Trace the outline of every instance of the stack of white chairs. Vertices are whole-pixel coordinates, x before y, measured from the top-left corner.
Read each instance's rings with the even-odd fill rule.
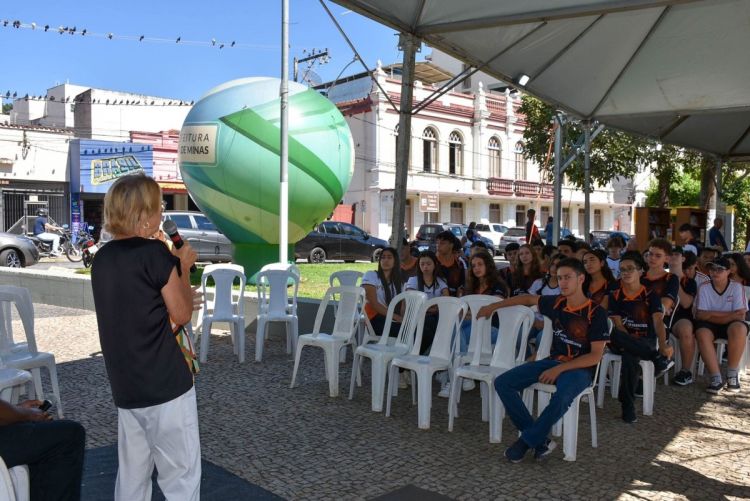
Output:
[[[298,266],[281,263],[275,263],[257,273],[258,301],[259,299],[256,332],[255,361],[260,362],[262,358],[268,323],[277,322],[284,323],[287,336],[287,353],[291,353],[295,350],[298,332],[297,298],[300,281],[300,274]],[[289,294],[288,285],[291,280],[293,285],[292,294]]]
[[[409,353],[414,342],[415,331],[417,327],[420,308],[427,299],[426,293],[415,291],[406,291],[395,296],[390,303],[385,320],[384,331],[378,342],[364,345],[358,346],[354,353],[349,399],[352,399],[354,395],[355,383],[362,384],[359,380],[360,367],[363,358],[370,358],[372,367],[372,399],[371,406],[373,411],[378,412],[382,411],[383,399],[388,368],[393,358]],[[401,326],[397,338],[388,337],[394,313],[401,310],[402,302],[404,307]]]
[[[344,286],[340,287],[332,287],[328,289],[318,309],[312,333],[299,336],[296,347],[294,368],[290,388],[294,388],[302,351],[305,346],[323,348],[325,357],[326,377],[329,383],[329,395],[336,398],[339,394],[339,358],[341,351],[350,345],[356,350],[356,328],[365,299],[365,292],[361,287],[353,286]],[[324,316],[329,305],[336,300],[338,304],[333,328],[330,334],[320,332]]]
[[[0,327],[0,357],[6,368],[32,372],[34,395],[41,400],[45,398],[42,385],[41,374],[41,368],[47,369],[49,374],[55,403],[59,418],[63,418],[63,412],[55,359],[53,353],[38,352],[35,338],[33,305],[29,291],[24,288],[4,285],[0,287],[0,303],[14,304],[19,314],[25,333],[26,343],[15,343],[10,325],[9,308],[5,306],[0,307],[4,317]],[[14,376],[23,379],[26,377],[17,373]]]
[[[238,357],[240,363],[244,363],[245,355],[244,292],[246,281],[243,266],[234,264],[217,264],[205,266],[201,281],[204,302],[200,317],[201,336],[200,345],[200,363],[206,363],[208,354],[211,326],[214,322],[228,322],[230,326],[234,352]],[[213,301],[209,301],[207,297],[207,281],[211,277],[215,284]],[[235,281],[239,281],[239,289],[236,294],[233,288]]]
[[[399,368],[411,371],[412,402],[418,404],[418,425],[420,429],[430,429],[430,413],[432,401],[432,380],[435,372],[448,370],[452,373],[452,362],[461,322],[469,307],[461,299],[446,296],[431,299],[422,305],[419,314],[419,321],[416,338],[412,345],[410,353],[395,357],[391,362],[388,381],[386,416],[390,416],[391,398],[397,389]],[[439,318],[434,338],[428,355],[424,356],[420,354],[421,342],[427,310],[435,305],[438,309]]]
[[[485,348],[479,343],[475,347],[470,364],[456,367],[448,406],[449,410],[449,431],[452,431],[454,418],[458,415],[458,403],[463,379],[478,381],[482,389],[482,407],[483,421],[488,413],[490,443],[500,443],[502,436],[502,422],[504,415],[504,409],[493,386],[495,378],[506,371],[524,363],[528,338],[534,319],[534,312],[523,305],[497,309],[492,316],[497,315],[501,326],[498,339],[488,365],[482,364],[482,354]],[[478,327],[477,337],[484,343],[489,342],[491,327],[491,318],[477,319]]]
[[[596,385],[601,363],[596,366],[595,373],[590,386],[585,389],[574,399],[569,408],[561,419],[553,428],[552,433],[556,436],[563,435],[563,444],[564,460],[569,461],[575,461],[577,453],[578,427],[580,404],[582,398],[586,396],[589,406],[592,448],[596,448],[598,444],[596,416],[596,405],[594,399],[594,386]],[[536,383],[524,390],[524,400],[531,413],[535,394],[538,398],[538,413],[541,414],[546,407],[552,395],[557,389],[555,385]],[[549,357],[552,341],[552,330],[549,318],[545,317],[545,328],[537,355],[537,361]],[[608,329],[612,329],[610,320]]]

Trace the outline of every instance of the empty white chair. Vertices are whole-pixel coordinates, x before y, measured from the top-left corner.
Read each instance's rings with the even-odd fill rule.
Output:
[[[203,304],[198,312],[194,332],[195,336],[194,343],[200,335],[202,328],[204,316],[213,312],[215,297],[209,292],[203,291]],[[228,263],[220,263],[218,264],[214,264],[206,265],[203,270],[203,273],[209,273],[216,269],[229,268],[240,269],[244,275],[244,268],[241,266]],[[242,291],[233,287],[231,297],[234,304],[238,303],[241,294],[244,294],[244,290]],[[211,297],[209,300],[209,294]]]
[[[340,286],[359,286],[364,273],[354,270],[340,270],[332,273],[329,277],[329,284],[331,287]]]
[[[298,335],[297,297],[300,280],[299,269],[295,266],[289,266],[285,269],[271,269],[257,273],[258,300],[259,298],[256,332],[255,361],[260,362],[262,357],[267,328],[270,322],[281,322],[285,324],[287,339],[287,353],[292,353],[295,348]],[[291,297],[288,292],[288,284],[291,280],[293,284],[293,292]]]
[[[534,321],[534,312],[523,305],[497,309],[493,314],[498,316],[501,328],[489,365],[481,364],[484,345],[477,343],[470,364],[456,367],[448,406],[449,410],[449,431],[452,431],[454,419],[457,415],[457,406],[463,378],[476,381],[482,386],[483,408],[483,416],[489,411],[489,424],[490,442],[497,443],[501,441],[502,423],[504,409],[493,385],[495,377],[525,362],[525,348],[529,333]],[[488,344],[492,317],[478,320],[478,330],[472,329],[472,338],[475,334]]]
[[[238,357],[240,363],[244,363],[245,355],[244,292],[246,281],[243,267],[239,265],[229,264],[207,266],[204,270],[201,281],[202,290],[204,297],[204,313],[201,325],[200,362],[205,363],[208,355],[211,326],[213,322],[226,322],[230,324],[230,330],[233,344],[234,352]],[[209,276],[215,283],[212,309],[210,309],[206,298],[207,291],[206,287]],[[239,296],[235,299],[233,295],[233,285],[237,279],[239,283]]]
[[[363,357],[370,358],[372,367],[372,410],[376,412],[382,411],[383,400],[387,371],[392,359],[397,356],[406,354],[411,350],[414,340],[414,335],[417,325],[420,308],[427,298],[426,293],[415,291],[405,291],[395,296],[388,307],[384,327],[384,331],[378,342],[357,347],[354,353],[349,399],[353,398],[356,379],[359,373]],[[390,331],[393,316],[397,307],[400,311],[402,301],[404,305],[402,321],[398,337],[392,338],[387,335]]]
[[[25,370],[31,372],[34,384],[34,393],[39,400],[44,399],[41,377],[41,369],[46,368],[49,374],[58,416],[63,419],[63,412],[54,354],[38,351],[35,339],[33,305],[28,289],[11,286],[1,286],[0,291],[0,302],[14,303],[19,314],[26,336],[26,343],[9,344],[7,338],[0,352],[0,357],[7,368]]]
[[[399,367],[412,372],[412,400],[414,404],[416,391],[418,410],[418,425],[420,429],[429,429],[432,398],[432,384],[433,374],[438,371],[451,370],[453,357],[460,324],[468,307],[462,300],[452,297],[444,296],[431,299],[422,305],[419,315],[419,322],[415,340],[408,355],[402,355],[394,358],[391,363],[388,381],[386,416],[390,416],[391,399],[398,381],[398,373]],[[433,306],[437,306],[439,317],[434,338],[428,356],[420,355],[421,342],[427,310]],[[417,385],[413,384],[415,375]]]
[[[329,383],[329,396],[334,397],[339,396],[339,357],[342,349],[351,344],[356,349],[356,327],[365,299],[365,293],[362,288],[353,286],[345,287],[332,287],[328,289],[318,309],[312,334],[299,335],[296,348],[294,367],[290,388],[294,387],[299,366],[302,350],[306,346],[312,346],[322,348],[325,356],[326,376]],[[335,300],[339,302],[339,307],[336,313],[333,329],[330,334],[320,332],[322,321],[329,304]]]

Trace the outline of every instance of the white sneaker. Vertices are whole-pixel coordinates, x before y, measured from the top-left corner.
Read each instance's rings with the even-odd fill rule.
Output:
[[[469,391],[473,390],[476,386],[475,381],[471,379],[463,379],[462,386],[462,390],[465,391]]]
[[[406,389],[410,383],[411,381],[410,372],[406,371],[404,371],[400,373],[399,380],[399,389]]]
[[[446,380],[446,381],[442,383],[440,392],[438,394],[439,397],[446,398],[450,398],[451,384],[450,382]]]

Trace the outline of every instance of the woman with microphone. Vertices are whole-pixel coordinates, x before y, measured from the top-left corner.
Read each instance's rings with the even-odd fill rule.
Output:
[[[159,486],[168,500],[199,500],[201,465],[196,396],[191,368],[175,338],[170,321],[182,326],[191,321],[194,292],[190,285],[189,273],[198,256],[188,243],[170,251],[164,243],[153,238],[159,230],[162,209],[160,188],[154,180],[144,175],[128,175],[117,180],[106,194],[104,204],[104,227],[115,238],[96,253],[92,267],[92,285],[101,346],[115,404],[118,410],[118,450],[119,468],[115,488],[115,500],[139,501],[151,499],[151,475],[156,465]]]

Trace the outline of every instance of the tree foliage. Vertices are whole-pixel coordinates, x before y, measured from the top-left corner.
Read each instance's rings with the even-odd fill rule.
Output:
[[[2,106],[2,114],[8,114],[13,108],[13,104],[11,103],[4,103]]]
[[[691,206],[698,206],[700,199],[700,191],[701,185],[699,176],[694,172],[687,172],[679,171],[675,173],[674,182],[669,185],[667,196],[669,201],[669,205],[676,207]],[[660,205],[660,197],[664,195],[659,190],[659,183],[656,179],[652,179],[650,184],[646,191],[646,206],[654,207]]]

